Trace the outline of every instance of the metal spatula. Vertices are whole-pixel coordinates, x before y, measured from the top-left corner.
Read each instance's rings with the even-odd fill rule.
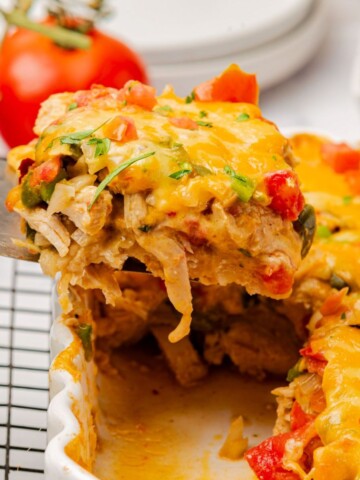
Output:
[[[20,230],[20,216],[14,213],[10,214],[6,209],[4,203],[8,192],[16,183],[15,175],[8,169],[5,159],[1,157],[0,162],[0,256],[13,257],[11,258],[33,261],[38,261],[38,256],[30,253],[27,249],[16,246],[11,239],[20,239],[24,240],[24,236]]]

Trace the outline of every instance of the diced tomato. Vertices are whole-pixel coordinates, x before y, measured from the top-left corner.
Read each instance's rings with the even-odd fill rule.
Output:
[[[336,315],[347,309],[343,306],[342,302],[348,291],[348,287],[346,287],[341,290],[333,294],[328,297],[320,308],[320,312],[325,316],[332,315]]]
[[[308,414],[305,413],[298,402],[296,401],[295,401],[291,410],[290,415],[290,425],[291,431],[294,431],[302,427],[310,421],[312,421],[315,417],[314,415]]]
[[[27,159],[22,160],[18,168],[19,172],[19,183],[21,183],[22,178],[27,174],[30,168],[35,162],[35,161],[29,158],[25,158]]]
[[[195,100],[205,102],[223,101],[224,102],[240,102],[256,104],[258,103],[258,88],[256,76],[252,74],[248,74],[242,71],[237,65],[233,64],[228,67],[221,75],[211,80],[202,83],[194,89]]]
[[[300,189],[297,175],[293,172],[289,170],[284,170],[269,174],[265,178],[265,184],[267,192],[271,199],[270,207],[284,219],[295,221],[304,207],[305,201]]]
[[[302,348],[299,352],[306,360],[306,367],[310,373],[316,373],[321,376],[323,376],[324,370],[328,363],[326,359],[321,352],[313,352],[311,345],[307,345],[306,347]]]
[[[147,110],[152,110],[157,103],[156,96],[156,92],[155,88],[141,83],[137,81],[128,81],[120,91],[119,90],[118,98],[120,101],[124,101],[130,104],[139,106]]]
[[[282,295],[287,293],[291,290],[293,283],[293,277],[291,273],[283,266],[281,266],[275,270],[268,272],[259,274],[266,285],[269,291],[275,295]]]
[[[92,84],[90,90],[80,90],[74,94],[74,100],[78,107],[82,107],[86,106],[90,104],[94,101],[101,99],[105,99],[107,97],[111,98],[111,95],[114,94],[115,90],[98,84]]]
[[[30,186],[33,187],[39,186],[41,182],[49,183],[55,180],[55,178],[59,175],[62,164],[60,157],[55,157],[45,162],[34,168],[30,182]]]
[[[245,453],[245,458],[257,476],[259,480],[297,480],[301,479],[298,475],[285,469],[283,465],[283,459],[285,451],[285,447],[288,440],[293,439],[299,440],[303,442],[305,446],[317,435],[314,426],[314,422],[310,421],[295,431],[281,434],[268,438],[257,446],[250,449]]]
[[[109,122],[104,125],[103,130],[104,135],[112,140],[125,143],[134,140],[138,138],[136,127],[134,121],[130,118],[118,115]]]
[[[360,165],[360,151],[354,149],[344,143],[334,144],[336,143],[326,143],[322,145],[321,150],[323,160],[333,168],[336,173],[343,173],[349,170],[357,170]]]
[[[345,174],[345,179],[349,186],[351,193],[355,195],[360,195],[360,170],[348,170]]]
[[[284,468],[282,462],[285,450],[285,445],[287,441],[293,437],[293,433],[289,432],[268,438],[257,446],[250,449],[245,453],[245,459],[256,474],[259,480],[278,480],[283,478],[279,475],[283,475],[284,480],[299,480],[299,476],[289,471]]]
[[[307,345],[307,346],[301,349],[300,350],[299,352],[303,357],[310,358],[322,361],[327,361],[321,352],[314,352],[310,344]]]
[[[179,128],[187,129],[192,130],[196,130],[199,128],[197,123],[193,120],[187,117],[171,117],[173,118],[169,118],[170,123]]]

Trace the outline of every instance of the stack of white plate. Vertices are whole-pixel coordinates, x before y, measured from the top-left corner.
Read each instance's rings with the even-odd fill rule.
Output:
[[[172,83],[180,94],[187,94],[195,84],[212,77],[232,63],[238,63],[245,70],[257,73],[262,89],[271,86],[286,78],[304,65],[315,53],[325,33],[327,13],[327,0],[133,0],[129,2],[116,2],[117,16],[110,21],[108,28],[112,33],[129,41],[143,57],[148,66],[152,83],[160,90],[167,83]]]

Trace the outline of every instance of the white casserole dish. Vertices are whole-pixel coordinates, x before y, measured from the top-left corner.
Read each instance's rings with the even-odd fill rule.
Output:
[[[79,455],[90,463],[91,451],[91,433],[93,426],[94,411],[97,419],[102,418],[96,412],[98,408],[97,394],[97,369],[93,362],[86,362],[83,354],[71,347],[75,338],[71,330],[62,323],[57,304],[54,300],[54,321],[51,331],[51,353],[53,361],[50,370],[50,402],[48,414],[48,444],[45,454],[45,480],[106,480],[120,480],[133,477],[127,476],[126,469],[114,476],[106,470],[107,456],[102,452],[96,463],[96,470],[104,468],[103,477],[90,473],[69,456],[69,451],[74,456]],[[181,460],[186,467],[185,476],[174,476],[173,479],[212,480],[219,478],[226,480],[253,480],[255,477],[244,460],[234,462],[227,460],[220,460],[218,453],[228,431],[234,413],[231,406],[222,405],[217,412],[213,410],[210,396],[205,392],[203,409],[195,409],[183,411],[179,407],[172,412],[174,422],[182,428],[193,432],[200,447],[185,455]],[[238,414],[243,415],[245,422],[245,434],[251,446],[270,436],[275,417],[275,402],[271,399],[270,390],[280,383],[268,382],[260,383],[243,379],[237,385],[235,390]],[[314,133],[338,140],[327,132],[306,128],[287,128],[283,134],[290,136],[298,132]],[[154,478],[143,473],[139,478],[148,480]],[[71,361],[72,365],[71,372],[63,367]],[[140,403],[147,399],[145,393],[143,398],[139,398]],[[190,469],[201,468],[202,472]],[[123,411],[123,416],[127,417],[127,412]],[[233,393],[231,389],[227,393]],[[207,409],[210,414],[206,415]]]

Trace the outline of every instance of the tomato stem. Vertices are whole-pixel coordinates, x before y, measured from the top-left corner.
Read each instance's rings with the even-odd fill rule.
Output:
[[[91,39],[87,36],[78,32],[72,31],[68,29],[57,26],[50,26],[31,21],[21,10],[16,9],[11,12],[6,12],[0,8],[0,14],[2,14],[8,24],[13,25],[37,32],[53,40],[57,44],[62,47],[67,48],[89,49],[91,45]]]

